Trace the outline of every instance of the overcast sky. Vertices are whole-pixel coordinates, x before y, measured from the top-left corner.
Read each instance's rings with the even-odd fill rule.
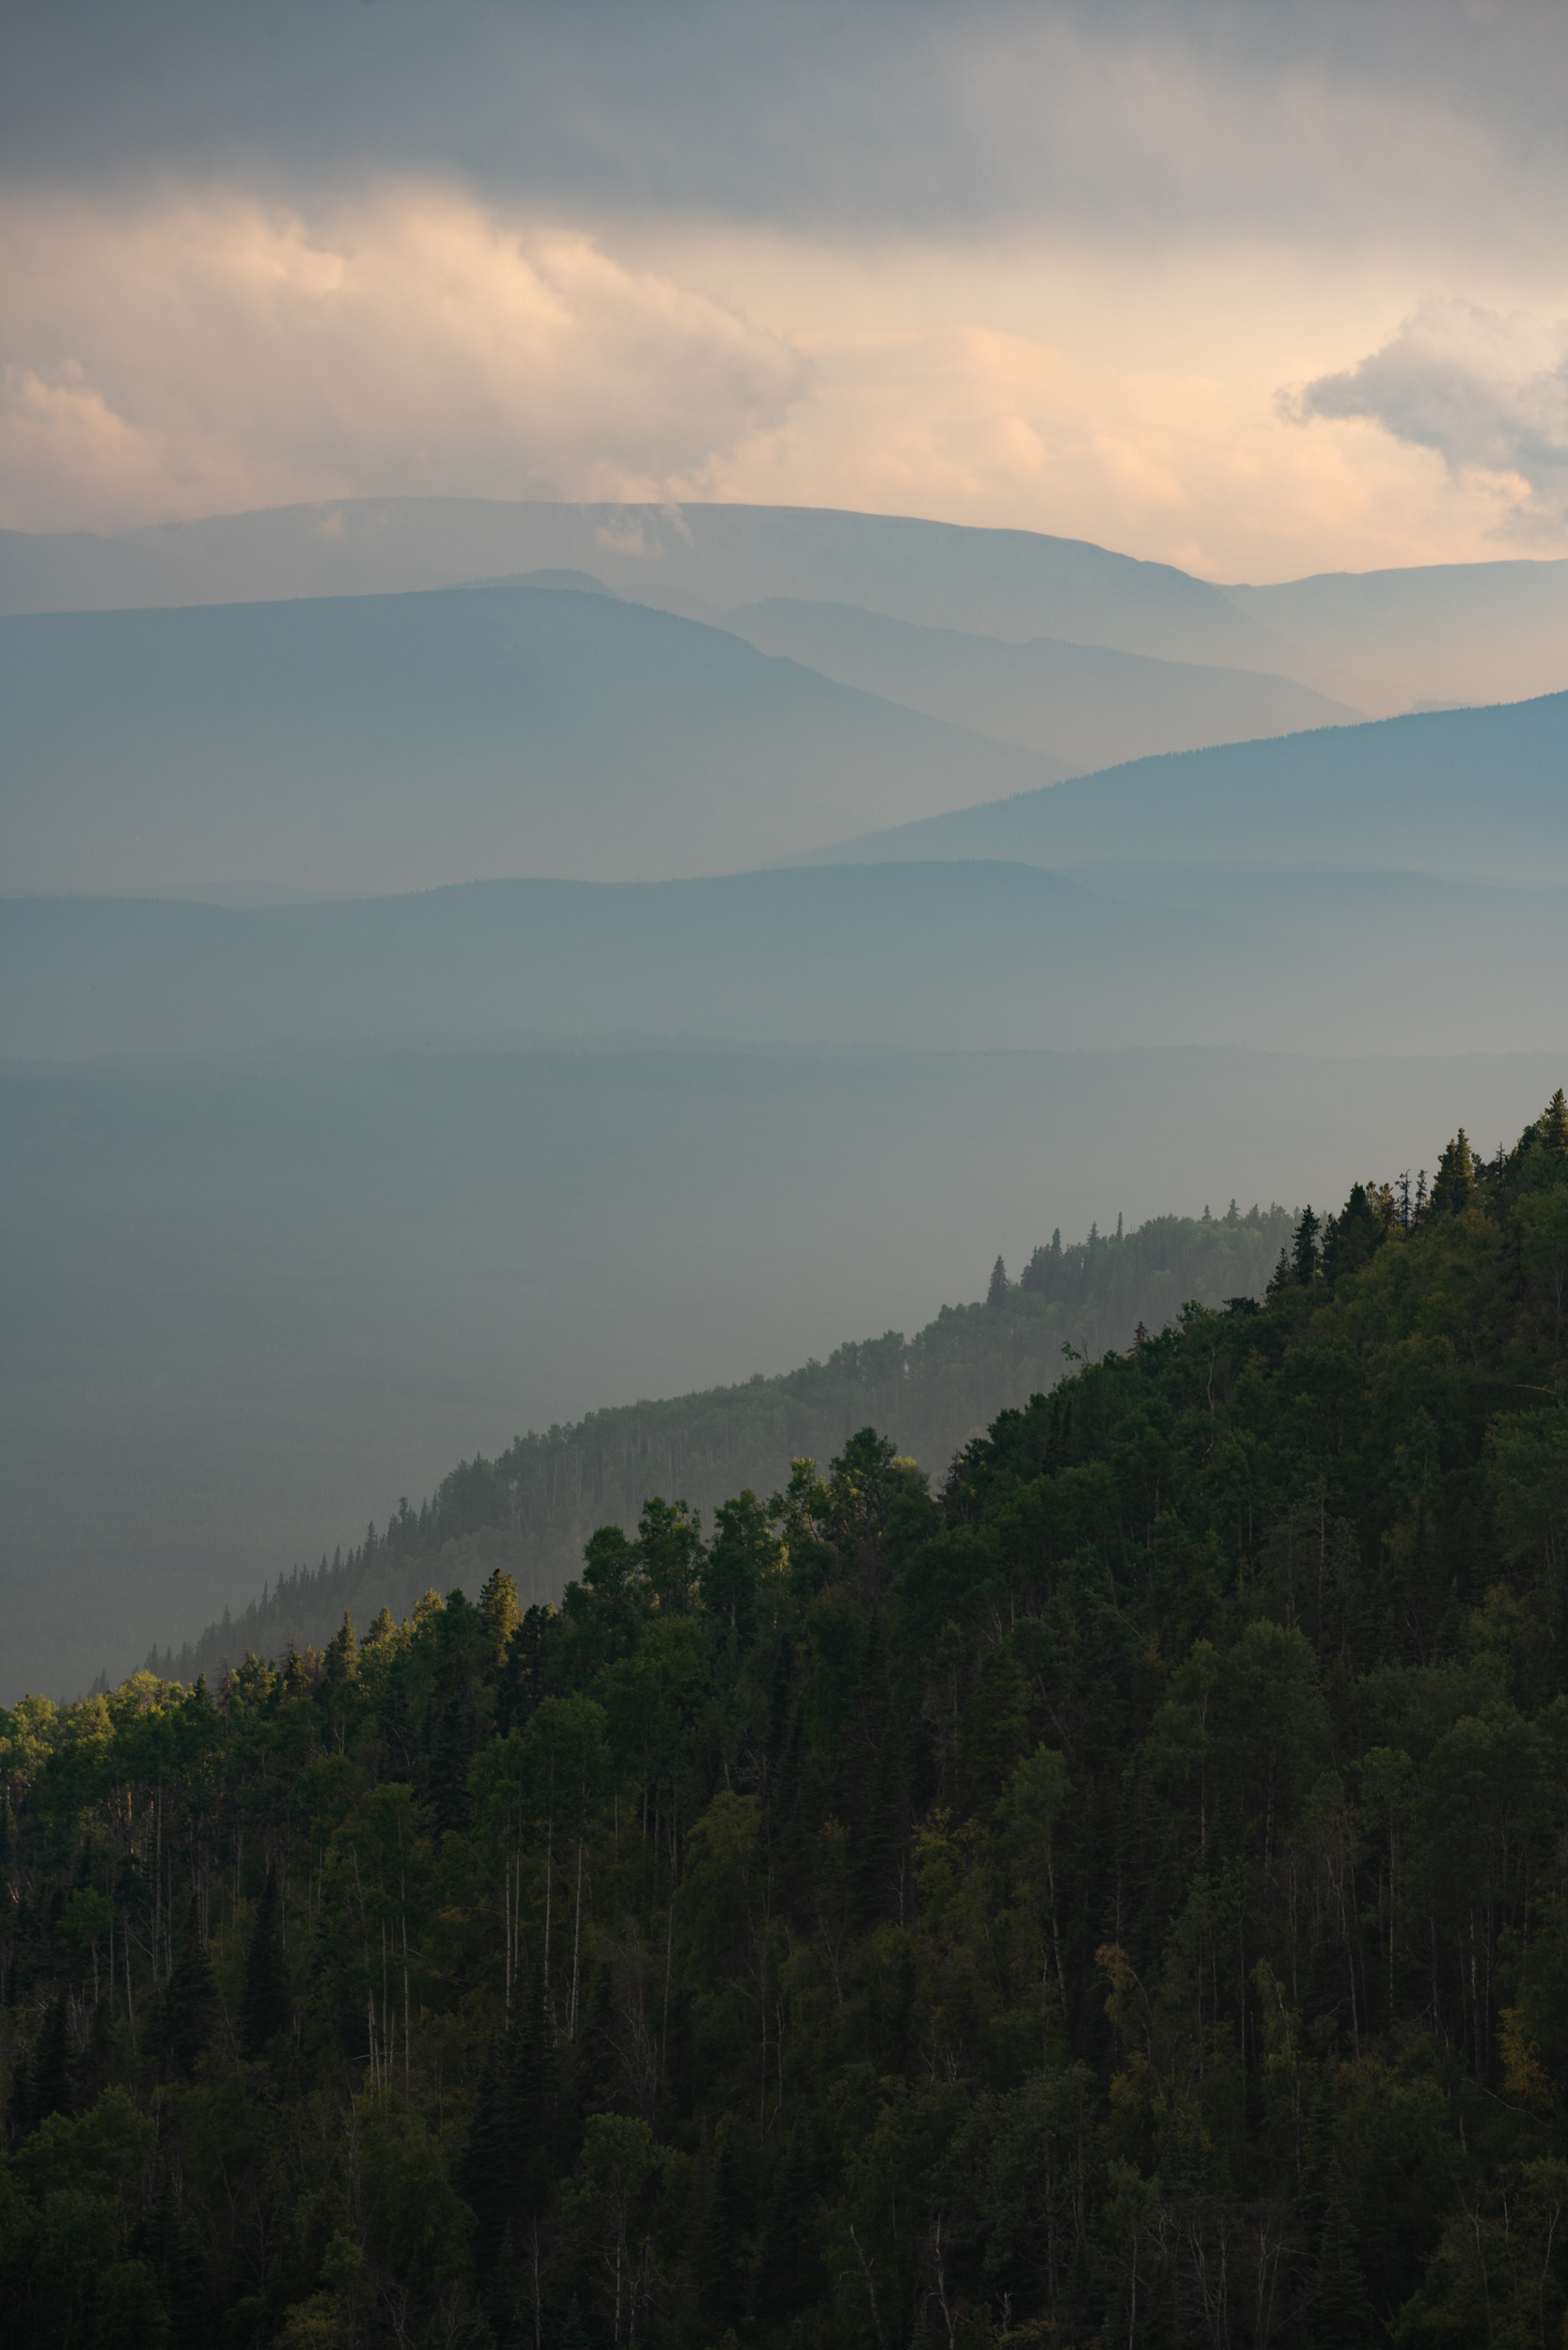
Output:
[[[1568,551],[1568,8],[1560,0],[1232,0],[1231,5],[738,0],[0,0],[0,522],[24,529],[102,528],[303,498],[434,490],[494,495],[712,497],[851,506],[1061,531],[1225,578]]]

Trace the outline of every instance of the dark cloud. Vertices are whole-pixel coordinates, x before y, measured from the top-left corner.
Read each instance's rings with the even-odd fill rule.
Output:
[[[1308,385],[1292,405],[1299,417],[1373,420],[1401,441],[1436,452],[1456,478],[1469,471],[1526,483],[1528,494],[1514,505],[1515,521],[1525,526],[1560,518],[1568,503],[1568,325],[1517,313],[1504,316],[1465,301],[1435,300],[1421,305],[1388,342],[1352,369],[1324,377]]]
[[[1410,233],[1458,230],[1525,189],[1562,192],[1568,170],[1560,126],[1568,109],[1568,10],[1514,0],[1388,0],[1377,8],[1241,0],[1066,0],[1025,8],[1003,0],[13,0],[5,15],[0,142],[12,175],[72,179],[162,171],[333,180],[385,170],[454,173],[489,191],[619,212],[631,207],[815,226],[926,230],[1033,217],[1095,222],[1366,233],[1369,206]]]

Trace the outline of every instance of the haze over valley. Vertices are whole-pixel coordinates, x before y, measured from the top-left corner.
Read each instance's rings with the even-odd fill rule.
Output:
[[[1568,695],[1370,719],[1307,682],[1354,581],[1261,603],[1307,619],[1301,644],[1231,591],[1073,542],[846,514],[401,501],[7,546],[8,603],[103,603],[0,619],[0,848],[15,893],[0,904],[0,1037],[18,1106],[11,1167],[14,1673],[91,1672],[150,1637],[177,1647],[323,1535],[338,1542],[447,1458],[584,1411],[782,1369],[972,1295],[990,1259],[1122,1218],[1334,1191],[1431,1156],[1430,1121],[1463,1069],[1472,1131],[1507,1135],[1544,1087],[1568,1000]],[[1424,590],[1395,573],[1360,597],[1357,658],[1388,699]],[[1024,1392],[1016,1361],[960,1409],[965,1429]],[[1536,565],[1539,611],[1550,613],[1558,571]],[[492,585],[457,578],[549,556]],[[90,1426],[91,1477],[68,1473]]]

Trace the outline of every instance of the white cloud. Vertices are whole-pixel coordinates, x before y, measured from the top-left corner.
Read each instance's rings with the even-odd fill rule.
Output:
[[[1437,453],[1455,480],[1470,475],[1489,481],[1507,507],[1505,525],[1525,536],[1557,528],[1568,512],[1568,323],[1516,311],[1506,316],[1463,300],[1430,300],[1419,306],[1387,344],[1349,370],[1318,378],[1288,404],[1300,418],[1365,419],[1378,424],[1400,442]]]
[[[1398,274],[1305,263],[1272,247],[1126,257],[1091,241],[830,243],[626,216],[596,231],[485,205],[458,189],[405,180],[347,199],[283,207],[236,186],[169,184],[139,197],[39,192],[12,207],[0,243],[0,523],[30,530],[101,529],[300,501],[426,493],[829,505],[1079,536],[1222,578],[1278,579],[1309,571],[1485,557],[1508,512],[1532,494],[1523,476],[1447,469],[1420,444],[1366,426],[1366,382],[1332,410],[1322,371],[1340,352],[1368,349],[1410,298]],[[1544,328],[1531,358],[1513,325],[1472,371],[1493,389],[1548,371],[1560,345]],[[1312,383],[1320,423],[1305,433],[1275,403],[1281,378]],[[1535,520],[1540,544],[1568,530]],[[1550,415],[1534,443],[1551,454]]]
[[[451,190],[402,185],[313,216],[227,191],[171,192],[133,208],[38,197],[13,212],[0,255],[0,313],[6,321],[0,396],[0,519],[21,528],[98,527],[296,499],[400,491],[611,497],[691,494],[756,431],[783,422],[808,377],[808,363],[786,339],[752,324],[730,305],[651,269],[628,269],[578,229],[516,225]]]

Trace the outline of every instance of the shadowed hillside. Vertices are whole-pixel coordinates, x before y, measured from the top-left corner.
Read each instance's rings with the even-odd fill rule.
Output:
[[[934,1475],[1001,1411],[1055,1384],[1077,1359],[1125,1347],[1138,1324],[1158,1331],[1190,1300],[1214,1308],[1234,1295],[1261,1295],[1293,1224],[1284,1209],[1235,1211],[1220,1218],[1158,1217],[1122,1237],[1098,1234],[1064,1248],[1058,1234],[1033,1253],[1014,1283],[996,1274],[985,1301],[943,1311],[908,1343],[899,1333],[837,1349],[825,1363],[704,1393],[599,1411],[576,1424],[522,1436],[493,1463],[478,1459],[452,1473],[417,1513],[401,1508],[384,1530],[343,1558],[280,1577],[274,1591],[177,1651],[149,1655],[148,1668],[188,1682],[203,1671],[214,1679],[249,1651],[279,1656],[290,1641],[324,1647],[349,1608],[365,1623],[384,1606],[405,1615],[428,1588],[478,1590],[496,1566],[513,1574],[529,1602],[557,1597],[593,1528],[610,1521],[631,1532],[651,1494],[677,1494],[706,1519],[741,1485],[764,1493],[787,1484],[795,1458],[824,1460],[870,1419]]]

